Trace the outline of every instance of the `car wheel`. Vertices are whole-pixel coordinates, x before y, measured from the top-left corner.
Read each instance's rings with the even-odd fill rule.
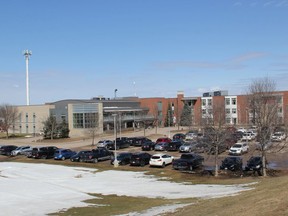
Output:
[[[43,155],[42,157],[41,155],[41,159],[47,159],[47,157]]]
[[[118,146],[116,146],[116,150],[119,150],[121,148]]]
[[[79,162],[83,162],[85,161],[81,158],[80,157]]]
[[[96,158],[94,158],[93,163],[97,163],[98,161],[98,159]]]
[[[60,158],[64,161],[66,158],[64,157]]]
[[[162,168],[165,168],[165,164],[166,166],[165,161],[162,165]]]
[[[141,161],[140,164],[141,167],[144,167],[145,166],[145,162],[143,161]]]

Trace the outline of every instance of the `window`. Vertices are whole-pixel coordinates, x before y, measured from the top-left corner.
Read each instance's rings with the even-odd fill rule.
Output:
[[[225,103],[226,105],[230,105],[230,98],[225,98]]]
[[[202,106],[206,106],[206,100],[204,98],[202,101]]]
[[[237,112],[236,108],[233,108],[232,111],[233,114],[236,114]]]
[[[81,113],[74,113],[73,116],[73,127],[76,128],[83,128],[83,115],[85,114]]]
[[[232,98],[232,105],[236,105],[236,98]]]
[[[229,124],[231,123],[231,118],[226,118],[226,123]]]
[[[208,99],[208,105],[211,106],[212,104],[212,99]]]
[[[225,109],[226,113],[226,114],[230,114],[230,109]]]
[[[206,113],[206,109],[202,109],[202,115],[205,115]]]

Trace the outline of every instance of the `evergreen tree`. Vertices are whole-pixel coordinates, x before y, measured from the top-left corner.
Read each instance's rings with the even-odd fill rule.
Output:
[[[49,116],[46,121],[43,122],[44,126],[43,130],[44,132],[44,139],[48,139],[63,138],[68,138],[69,136],[69,130],[68,125],[64,119],[63,120],[60,124],[56,122],[56,117],[52,116]]]
[[[168,108],[166,114],[165,122],[164,126],[167,127],[169,127],[173,125],[173,113],[172,108],[170,103],[169,102]]]
[[[180,121],[180,125],[183,126],[191,126],[192,124],[192,114],[191,109],[187,103],[185,103],[181,114]]]

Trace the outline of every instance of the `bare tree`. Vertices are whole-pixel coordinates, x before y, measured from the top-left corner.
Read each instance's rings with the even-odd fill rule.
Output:
[[[9,129],[13,126],[15,122],[18,117],[18,112],[17,108],[12,106],[8,104],[2,104],[4,105],[0,106],[0,112],[1,126],[2,130],[6,133],[6,137],[8,140],[9,136]]]
[[[214,100],[212,105],[211,106],[207,106],[205,110],[206,114],[205,113],[202,117],[202,124],[204,127],[204,136],[208,145],[208,154],[209,152],[214,155],[215,176],[216,178],[219,174],[219,166],[218,162],[219,154],[219,149],[224,147],[225,148],[226,146],[225,141],[227,138],[229,131],[227,131],[225,126],[226,120],[224,101],[216,100]]]
[[[92,141],[91,145],[94,146],[95,144],[95,140],[97,133],[97,132],[99,128],[99,117],[97,113],[85,113],[85,128],[87,135],[91,137],[92,139]]]
[[[158,107],[159,106],[155,105],[152,111],[152,114],[154,118],[153,123],[154,128],[155,126],[155,134],[159,133],[158,132],[157,130],[159,125],[159,112]]]
[[[271,140],[271,135],[275,126],[278,122],[278,118],[279,100],[281,97],[279,94],[275,93],[276,87],[275,82],[268,78],[261,78],[253,81],[250,85],[248,89],[248,101],[249,111],[252,116],[252,122],[257,128],[257,137],[259,142],[262,160],[262,170],[263,176],[267,176],[266,155],[267,148],[266,147]]]

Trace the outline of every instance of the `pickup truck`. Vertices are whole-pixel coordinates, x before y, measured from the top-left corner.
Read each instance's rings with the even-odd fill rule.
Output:
[[[84,162],[88,162],[97,163],[99,161],[107,160],[111,160],[111,155],[112,155],[110,151],[105,148],[95,148],[97,149],[93,149],[90,153],[85,154],[83,158],[80,160]]]
[[[180,158],[173,161],[172,165],[173,169],[178,170],[187,170],[191,171],[196,168],[202,166],[202,164],[204,160],[204,158],[200,155],[193,153],[183,153]]]

